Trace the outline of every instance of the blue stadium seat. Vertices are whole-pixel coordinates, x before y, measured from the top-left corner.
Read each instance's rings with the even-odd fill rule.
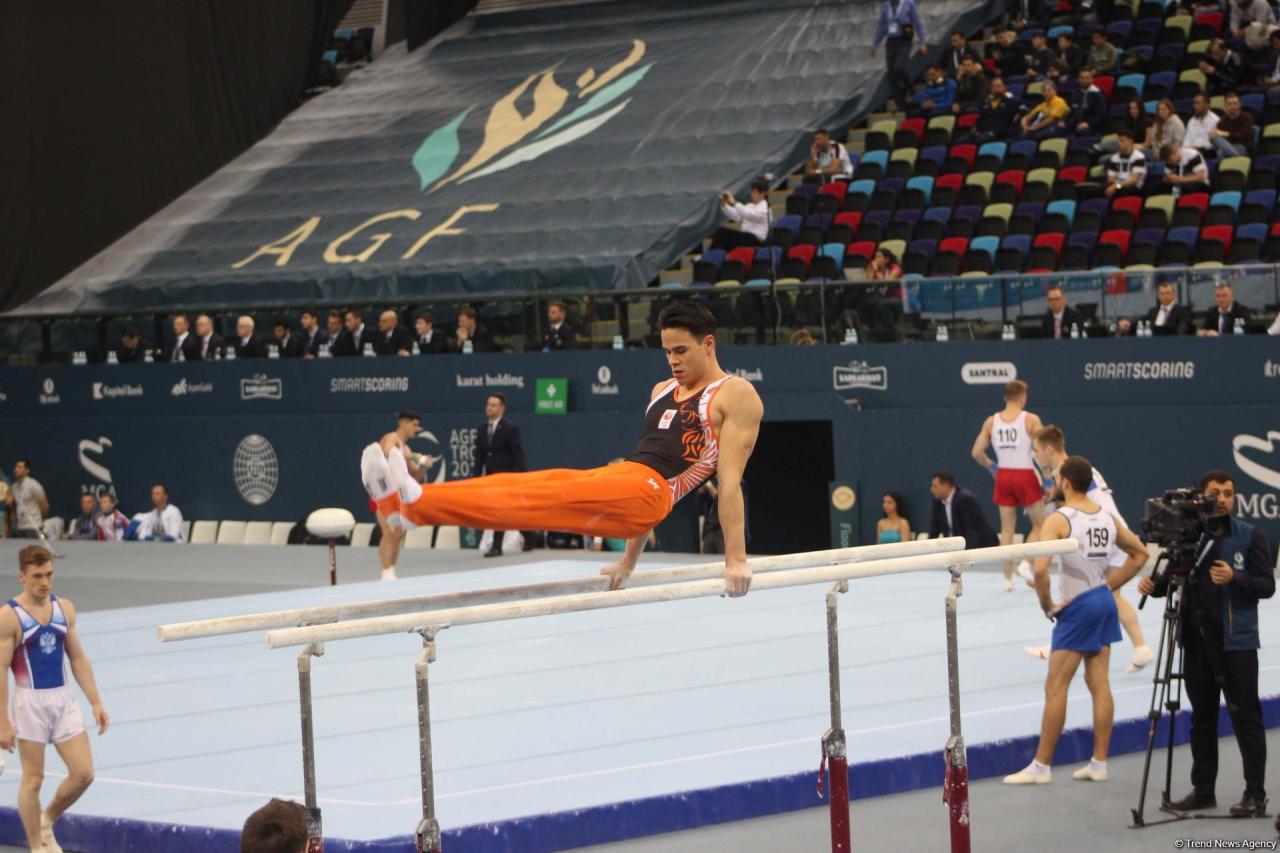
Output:
[[[1050,202],[1045,211],[1045,215],[1060,214],[1066,217],[1067,221],[1068,227],[1073,223],[1077,203],[1073,200],[1065,199]]]
[[[989,236],[984,236],[971,240],[968,247],[970,251],[977,250],[986,251],[991,257],[992,262],[994,263],[995,255],[1000,246],[1000,238]]]
[[[918,190],[922,192],[924,201],[923,207],[927,207],[932,194],[934,178],[929,176],[918,176],[908,180],[906,186],[906,190]]]

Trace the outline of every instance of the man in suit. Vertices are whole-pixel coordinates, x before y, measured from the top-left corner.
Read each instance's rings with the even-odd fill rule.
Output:
[[[166,361],[177,361],[181,360],[192,361],[199,360],[199,351],[196,340],[190,333],[190,321],[186,314],[180,314],[173,317],[172,324],[175,339],[166,352]]]
[[[1047,292],[1047,297],[1049,308],[1042,318],[1042,336],[1046,338],[1062,339],[1070,337],[1071,328],[1078,325],[1083,327],[1084,319],[1080,313],[1066,304],[1065,296],[1061,287],[1051,286]]]
[[[206,361],[216,360],[222,353],[225,345],[224,339],[214,331],[212,319],[206,314],[200,314],[196,320],[196,354],[193,360]]]
[[[392,355],[412,355],[413,338],[412,334],[400,324],[396,311],[388,309],[382,312],[379,317],[379,331],[375,338],[375,351],[379,356]]]
[[[966,57],[969,53],[966,37],[962,31],[957,30],[952,32],[950,36],[950,45],[942,58],[941,65],[947,75],[953,78],[957,77]]]
[[[1223,280],[1215,286],[1214,295],[1216,307],[1207,311],[1198,336],[1215,336],[1236,334],[1235,326],[1237,319],[1247,324],[1252,316],[1250,310],[1234,300],[1233,288],[1230,282]]]
[[[968,490],[958,486],[953,475],[948,472],[939,472],[933,476],[930,486],[933,501],[929,537],[934,538],[949,536],[962,536],[966,542],[966,548],[996,547],[999,543],[997,534],[986,518],[976,497]]]
[[[352,356],[357,354],[350,332],[345,328],[343,311],[331,311],[327,318],[327,345],[329,354],[333,357],[341,357]]]
[[[136,328],[131,326],[125,328],[121,335],[121,343],[116,351],[118,363],[140,363],[145,361],[146,349]]]
[[[237,359],[253,359],[265,357],[266,353],[264,345],[254,336],[255,326],[254,319],[246,314],[237,319],[237,337],[234,346]]]
[[[487,421],[479,431],[474,449],[474,468],[483,476],[499,473],[523,472],[528,470],[518,427],[505,418],[506,402],[504,395],[495,393],[488,397],[485,410]],[[503,531],[494,531],[492,547],[483,556],[488,557],[500,556],[502,552]],[[532,550],[532,531],[522,531],[525,550]]]
[[[566,308],[562,302],[556,301],[550,304],[548,308],[548,328],[544,335],[542,348],[543,352],[570,350],[575,348],[576,331],[566,322]]]
[[[452,346],[444,332],[434,329],[433,316],[430,311],[422,311],[415,320],[416,339],[419,347],[420,354],[439,354],[448,352]]]
[[[1144,316],[1156,334],[1188,334],[1194,323],[1190,309],[1176,301],[1176,289],[1172,282],[1165,281],[1159,283],[1157,289],[1157,304]],[[1135,326],[1129,319],[1122,319],[1118,325],[1118,335],[1133,335]]]
[[[310,359],[317,358],[322,350],[327,348],[329,338],[327,333],[320,327],[318,313],[312,309],[306,309],[301,314],[302,333],[299,337],[303,358]]]
[[[371,345],[376,354],[378,345],[376,332],[365,325],[361,312],[354,310],[348,310],[345,315],[345,326],[353,352],[343,354],[356,355],[363,355],[366,344]]]
[[[273,323],[273,334],[280,358],[301,358],[305,353],[306,344],[300,336],[292,334],[291,323],[286,317],[278,317]]]
[[[458,315],[455,343],[453,348],[455,352],[462,352],[465,342],[472,341],[472,352],[494,352],[496,348],[492,336],[484,325],[478,322],[476,309],[467,306]]]

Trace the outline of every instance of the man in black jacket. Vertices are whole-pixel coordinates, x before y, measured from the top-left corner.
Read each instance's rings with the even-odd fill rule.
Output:
[[[1051,286],[1047,292],[1048,309],[1042,317],[1042,336],[1046,338],[1062,339],[1070,337],[1071,328],[1084,325],[1084,317],[1077,311],[1066,304],[1065,296],[1063,290],[1057,286]]]
[[[186,314],[177,314],[172,319],[172,326],[175,340],[168,348],[165,354],[164,361],[193,361],[200,360],[198,343],[195,336],[190,333],[190,321]]]
[[[329,337],[325,330],[320,328],[318,312],[313,309],[306,309],[301,314],[301,321],[302,331],[299,337],[301,342],[302,356],[308,359],[319,357],[321,350],[327,350]]]
[[[1172,282],[1164,281],[1157,286],[1157,305],[1146,314],[1145,320],[1151,324],[1153,334],[1171,334],[1176,335],[1189,334],[1194,322],[1190,309],[1176,301],[1176,289]],[[1118,331],[1119,335],[1130,335],[1134,333],[1134,325],[1130,320],[1124,319],[1119,322]]]
[[[1018,99],[1008,92],[1004,79],[999,76],[991,80],[988,95],[982,100],[977,120],[971,129],[966,141],[975,144],[1006,138],[1015,124],[1021,105]]]
[[[528,470],[519,429],[514,423],[505,419],[506,403],[504,395],[495,393],[489,396],[486,405],[486,423],[478,432],[474,450],[474,460],[473,469],[483,476],[499,473],[523,472]],[[493,544],[484,557],[501,556],[504,531],[493,531]],[[531,531],[522,531],[525,550],[532,550],[533,535]]]
[[[255,337],[255,323],[252,317],[245,315],[238,318],[237,323],[237,337],[234,346],[237,359],[253,359],[265,357],[266,351],[263,343]]]
[[[116,350],[118,363],[140,363],[145,361],[146,347],[142,341],[136,328],[131,326],[125,328],[121,334],[121,344]]]
[[[968,490],[958,486],[953,475],[948,472],[938,472],[932,478],[930,488],[933,499],[929,537],[962,536],[966,540],[966,548],[996,547],[999,543],[996,532],[984,515],[977,498]]]
[[[570,350],[575,348],[576,333],[573,327],[567,323],[565,306],[562,302],[554,301],[548,307],[548,328],[543,337],[542,351],[557,351]]]
[[[195,327],[194,345],[195,353],[194,358],[188,357],[189,360],[211,361],[221,357],[226,345],[225,339],[214,331],[213,321],[209,315],[201,314],[196,318]]]
[[[1267,802],[1265,788],[1266,738],[1258,689],[1258,601],[1272,597],[1276,587],[1269,545],[1261,531],[1231,515],[1235,507],[1235,490],[1232,474],[1217,469],[1201,477],[1201,492],[1216,502],[1215,516],[1229,518],[1229,534],[1211,543],[1185,582],[1179,638],[1184,652],[1182,671],[1191,708],[1192,793],[1169,805],[1180,812],[1216,807],[1216,794],[1219,700],[1225,698],[1242,758],[1246,788],[1241,801],[1230,808],[1232,817],[1264,816]],[[1144,595],[1163,596],[1167,591],[1168,574],[1156,579],[1142,577],[1137,588]]]
[[[1238,54],[1230,49],[1222,39],[1214,39],[1210,46],[1208,59],[1200,63],[1200,69],[1207,79],[1210,95],[1222,95],[1229,92],[1244,91],[1249,89],[1255,78],[1253,67]]]
[[[305,355],[306,343],[301,336],[293,334],[290,321],[284,317],[278,317],[273,324],[273,333],[276,346],[281,358],[300,358]]]
[[[397,313],[389,309],[382,312],[379,317],[379,330],[375,340],[375,351],[379,356],[392,355],[412,355],[413,335],[404,327],[400,325]]]
[[[416,338],[420,354],[442,354],[450,351],[451,343],[444,332],[434,328],[433,315],[428,311],[423,311],[417,317],[415,321]]]
[[[1108,109],[1106,97],[1102,91],[1094,85],[1094,74],[1089,68],[1079,69],[1077,77],[1081,90],[1068,121],[1068,126],[1074,128],[1075,132],[1081,134],[1095,134],[1099,133],[1106,118]]]
[[[453,348],[455,352],[463,352],[465,343],[471,340],[473,352],[495,352],[496,346],[492,337],[486,327],[478,322],[476,309],[467,307],[460,311],[457,320],[456,338]]]
[[[377,352],[377,333],[365,324],[361,312],[354,310],[348,310],[345,315],[344,322],[345,326],[353,352],[347,354],[359,356],[364,354],[366,344],[372,346],[375,353]]]
[[[327,348],[331,357],[343,357],[356,355],[357,351],[350,332],[345,328],[343,311],[331,311],[327,318]]]
[[[1252,316],[1250,310],[1234,300],[1233,288],[1230,282],[1224,280],[1217,283],[1214,290],[1215,308],[1207,310],[1201,328],[1198,333],[1201,336],[1215,336],[1236,334],[1236,321],[1247,324]]]

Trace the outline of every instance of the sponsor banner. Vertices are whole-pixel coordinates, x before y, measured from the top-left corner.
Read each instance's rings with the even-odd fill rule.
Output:
[[[410,381],[409,376],[358,376],[354,377],[334,377],[329,382],[329,391],[333,394],[356,393],[405,393],[409,391]]]
[[[240,379],[240,400],[283,400],[283,381],[278,378],[272,378],[260,373],[251,377]]]
[[[872,366],[866,361],[855,361],[846,366],[837,366],[833,368],[833,384],[836,391],[863,389],[879,391],[888,391],[888,368],[881,366]]]
[[[110,384],[98,381],[93,381],[91,395],[94,400],[140,397],[144,394],[142,384]]]
[[[962,380],[965,384],[974,385],[980,385],[991,384],[1002,385],[1017,379],[1017,366],[1009,360],[1000,362],[966,362],[961,369]]]

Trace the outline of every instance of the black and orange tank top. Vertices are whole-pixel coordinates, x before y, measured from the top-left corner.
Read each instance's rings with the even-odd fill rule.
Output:
[[[671,491],[673,503],[696,489],[716,472],[718,457],[718,438],[712,426],[710,414],[712,400],[718,391],[733,376],[726,376],[709,384],[700,392],[683,401],[677,401],[678,384],[674,379],[652,399],[645,412],[645,431],[629,460],[648,466],[665,478]]]

